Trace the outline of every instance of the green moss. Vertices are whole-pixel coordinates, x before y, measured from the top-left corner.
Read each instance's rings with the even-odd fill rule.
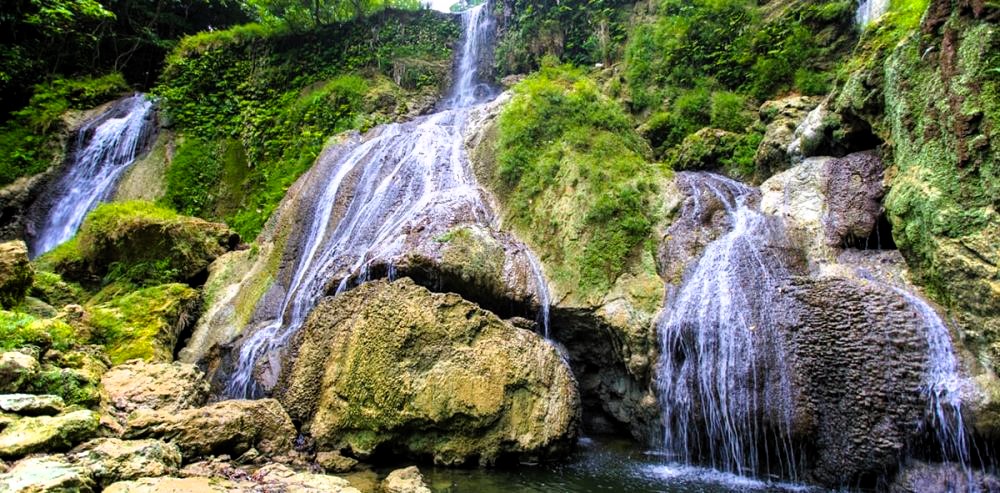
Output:
[[[198,302],[198,291],[181,284],[168,284],[133,291],[89,307],[89,324],[92,328],[94,342],[104,345],[112,363],[117,364],[136,358],[155,361],[172,361],[174,349],[180,329],[187,322]],[[104,297],[96,296],[98,302]]]
[[[53,348],[59,350],[65,350],[71,347],[76,342],[73,329],[64,322],[53,319],[39,319],[30,315],[16,312],[0,310],[0,349],[8,350],[26,346],[38,347],[44,351]]]
[[[31,393],[56,395],[62,397],[66,404],[88,407],[96,406],[100,400],[100,395],[97,382],[89,380],[82,372],[67,368],[60,368],[48,366],[35,376],[25,390]]]
[[[497,144],[498,186],[504,199],[505,215],[521,236],[540,251],[546,264],[555,268],[549,275],[569,286],[579,286],[585,294],[596,294],[607,289],[631,265],[636,251],[649,237],[654,222],[655,182],[661,171],[645,159],[651,153],[621,108],[600,94],[594,82],[574,68],[548,66],[514,87],[515,97],[500,116]]]
[[[66,282],[57,274],[50,272],[40,270],[35,272],[34,281],[30,290],[30,295],[43,301],[54,307],[61,307],[70,304],[77,304],[82,303],[85,298],[85,294],[81,287],[74,283]]]
[[[213,260],[233,247],[238,238],[224,225],[180,215],[173,210],[144,201],[128,201],[101,204],[86,217],[76,237],[36,260],[40,269],[56,272],[67,278],[93,287],[100,283],[126,282],[144,286],[188,280],[202,271]]]

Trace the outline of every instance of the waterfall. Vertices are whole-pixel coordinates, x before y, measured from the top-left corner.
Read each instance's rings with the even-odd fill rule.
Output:
[[[917,295],[897,287],[891,288],[901,295],[916,312],[925,325],[928,345],[928,364],[927,373],[922,391],[927,403],[924,425],[934,431],[934,437],[940,446],[943,460],[958,462],[967,474],[971,472],[969,433],[965,426],[962,414],[962,394],[964,383],[954,351],[948,329],[932,307]]]
[[[344,152],[325,153],[310,172],[321,175],[309,213],[305,215],[303,245],[291,245],[294,256],[280,302],[258,305],[256,322],[246,329],[237,347],[235,366],[224,392],[234,397],[262,396],[269,388],[260,382],[275,382],[280,371],[280,351],[305,321],[322,296],[331,290],[330,282],[340,278],[336,291],[347,290],[352,278],[366,279],[369,268],[378,261],[389,265],[390,276],[394,276],[392,262],[407,251],[409,235],[415,232],[444,231],[471,222],[493,227],[499,222],[476,180],[465,154],[462,130],[470,107],[491,100],[496,92],[479,74],[479,63],[488,49],[492,20],[482,5],[462,13],[464,28],[453,87],[436,113],[407,122],[376,127]],[[538,295],[547,321],[548,290],[539,267],[532,260],[532,274],[536,279]]]
[[[855,20],[857,24],[863,28],[867,26],[872,22],[877,20],[888,11],[889,5],[889,0],[862,0],[855,14]]]
[[[143,94],[136,94],[118,102],[105,112],[85,124],[77,133],[76,150],[72,153],[64,174],[58,178],[48,190],[52,197],[46,205],[46,210],[32,235],[31,250],[34,257],[44,254],[74,236],[85,217],[97,204],[110,198],[122,175],[134,161],[153,128],[152,121],[152,104]]]
[[[716,468],[739,474],[770,472],[796,479],[789,427],[792,421],[791,384],[786,367],[783,342],[774,322],[781,281],[788,275],[782,260],[769,248],[785,243],[780,227],[756,209],[758,191],[725,177],[706,173],[679,173],[679,185],[690,194],[680,214],[706,225],[720,206],[730,229],[706,247],[697,264],[685,276],[677,292],[670,292],[658,326],[661,342],[661,360],[656,378],[664,424],[663,446],[667,455],[685,462],[706,461]],[[768,463],[775,456],[779,464]]]

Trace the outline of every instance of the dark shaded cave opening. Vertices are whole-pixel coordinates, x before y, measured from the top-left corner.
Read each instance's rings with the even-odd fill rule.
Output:
[[[883,210],[879,215],[874,226],[871,231],[867,236],[848,235],[842,239],[840,247],[846,249],[869,250],[897,250],[898,248],[893,238],[892,226]]]

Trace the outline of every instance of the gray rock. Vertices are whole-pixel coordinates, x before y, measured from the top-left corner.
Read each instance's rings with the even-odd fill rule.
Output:
[[[197,407],[205,403],[208,397],[209,385],[204,379],[203,373],[194,365],[178,363],[149,363],[141,361],[132,361],[117,366],[106,372],[101,379],[100,389],[102,413],[110,417],[120,425],[124,425],[128,415],[139,410],[162,411],[173,413]]]
[[[100,486],[105,487],[115,482],[133,480],[145,477],[157,477],[175,474],[180,466],[182,458],[180,449],[175,445],[156,440],[122,440],[115,438],[98,438],[80,445],[67,454],[68,461],[87,470]]]
[[[88,493],[96,491],[94,483],[85,469],[71,464],[62,456],[39,456],[24,459],[18,462],[4,474],[0,474],[0,491],[7,493]]]
[[[422,475],[416,465],[404,468],[395,470],[390,473],[382,483],[383,490],[387,493],[431,493],[424,480]]]
[[[23,389],[37,374],[41,369],[40,363],[35,357],[21,352],[13,351],[9,352],[0,353],[0,392],[17,392]]]
[[[26,416],[51,415],[55,415],[61,412],[65,406],[62,397],[51,395],[11,394],[0,395],[0,410]]]

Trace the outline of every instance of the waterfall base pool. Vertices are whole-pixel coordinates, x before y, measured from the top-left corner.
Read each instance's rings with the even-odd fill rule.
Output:
[[[712,493],[735,492],[807,492],[822,491],[802,485],[763,481],[724,473],[714,470],[667,462],[662,456],[650,453],[640,445],[626,440],[602,438],[597,439],[583,438],[575,455],[565,462],[494,469],[460,469],[420,466],[426,482],[434,493],[508,493],[512,492],[535,493],[620,493],[690,493],[699,492]],[[344,476],[364,492],[370,492],[378,481],[393,468]],[[399,467],[409,465],[402,462]]]

